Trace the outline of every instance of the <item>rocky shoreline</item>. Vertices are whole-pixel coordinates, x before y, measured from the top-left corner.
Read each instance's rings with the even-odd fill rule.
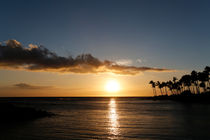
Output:
[[[29,107],[22,107],[15,105],[11,103],[0,103],[0,121],[1,123],[16,122],[22,121],[33,120],[38,118],[47,117],[51,117],[55,115],[55,114],[46,111],[33,108]]]

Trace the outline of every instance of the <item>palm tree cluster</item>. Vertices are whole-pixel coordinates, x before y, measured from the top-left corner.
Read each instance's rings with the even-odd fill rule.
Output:
[[[204,70],[202,72],[198,72],[194,70],[190,73],[192,74],[183,75],[179,80],[175,77],[172,78],[174,79],[165,82],[161,82],[159,81],[155,82],[152,80],[148,83],[151,84],[153,90],[154,96],[163,95],[170,95],[189,94],[200,94],[210,92],[210,67],[208,66],[206,66]],[[159,95],[155,88],[158,87],[160,92],[159,91]]]

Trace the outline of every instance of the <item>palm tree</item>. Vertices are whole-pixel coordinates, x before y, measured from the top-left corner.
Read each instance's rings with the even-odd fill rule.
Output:
[[[166,88],[165,89],[165,94],[168,95],[167,90],[167,83],[166,82],[162,82],[162,87]]]
[[[204,71],[205,72],[199,72],[198,74],[198,78],[200,82],[201,80],[200,87],[202,87],[204,92],[206,92],[206,87],[208,87],[204,84],[207,82],[209,82],[209,74]]]
[[[209,74],[210,74],[210,67],[208,66],[206,66],[204,70],[205,71]]]
[[[181,83],[178,81],[176,82],[174,82],[173,85],[173,89],[176,90],[176,94],[179,94],[181,89],[180,85],[181,87]]]
[[[173,77],[173,80],[172,89],[176,90],[176,94],[178,94],[179,88],[180,90],[177,80],[179,80],[175,77]]]
[[[173,77],[173,79],[166,82],[161,82],[157,81],[156,83],[153,81],[151,81],[148,83],[152,85],[154,95],[157,96],[156,88],[154,87],[158,86],[158,87],[162,96],[165,91],[165,95],[168,95],[169,93],[167,89],[168,88],[171,92],[172,95],[176,94],[180,94],[184,92],[191,94],[192,93],[197,94],[201,93],[200,89],[202,88],[204,93],[205,92],[209,92],[210,90],[210,67],[208,66],[207,65],[203,71],[204,72],[197,72],[194,70],[192,71],[190,75],[183,75],[179,80],[175,77]],[[163,91],[162,89],[163,87]]]
[[[176,77],[173,77],[173,82],[176,83],[177,79]]]
[[[155,85],[156,86],[154,81],[152,80],[148,83],[151,84],[152,88],[153,88],[153,92],[154,96],[157,96],[156,91]]]
[[[176,81],[177,88],[177,92],[179,92],[179,95],[182,91],[181,92],[182,88],[182,85],[180,81],[178,81],[177,83]]]
[[[194,85],[196,87],[197,93],[200,93],[199,84],[198,78],[198,74],[194,69],[191,73],[191,81],[192,85]],[[193,89],[194,91],[194,86]],[[195,94],[195,91],[194,92]]]
[[[189,89],[187,90],[191,92],[190,88],[191,84],[191,76],[189,75],[183,75],[180,80],[180,81],[182,84],[183,85],[187,87]]]
[[[171,92],[171,94],[175,94],[173,92],[173,88],[172,87],[173,83],[170,79],[167,83],[167,86]]]
[[[207,89],[210,89],[210,67],[208,66],[206,66],[203,72],[204,73],[206,74],[206,79],[207,85]]]
[[[206,92],[206,86],[204,82],[203,81],[200,83],[200,87],[202,87],[204,92]]]
[[[158,80],[156,84],[158,87],[159,87],[161,95],[163,95],[162,90],[162,85]]]

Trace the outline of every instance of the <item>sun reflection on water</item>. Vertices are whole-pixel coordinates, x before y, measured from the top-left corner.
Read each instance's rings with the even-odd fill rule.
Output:
[[[118,135],[119,134],[119,130],[118,115],[116,110],[116,106],[115,99],[112,98],[110,101],[109,106],[109,118],[110,126],[109,131],[110,129],[110,134],[114,135]]]

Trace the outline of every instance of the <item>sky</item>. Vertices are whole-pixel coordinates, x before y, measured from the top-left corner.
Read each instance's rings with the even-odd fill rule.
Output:
[[[210,17],[210,1],[206,0],[55,0],[18,0],[1,0],[0,17],[1,17],[0,28],[0,38],[1,46],[9,49],[0,49],[0,96],[152,96],[152,90],[148,82],[151,80],[157,80],[161,81],[170,79],[174,76],[179,77],[193,70],[201,71],[205,66],[209,65],[210,59],[209,55],[210,49]],[[114,79],[118,81],[121,87],[120,92],[108,93],[103,89],[109,79]],[[47,51],[46,57],[30,56],[22,57],[22,53],[31,53],[33,49],[44,55],[44,47]],[[17,54],[18,46],[22,52]],[[79,56],[84,56],[85,60],[81,59]],[[149,68],[147,70],[143,69],[145,67]],[[10,51],[12,47],[13,52]]]

